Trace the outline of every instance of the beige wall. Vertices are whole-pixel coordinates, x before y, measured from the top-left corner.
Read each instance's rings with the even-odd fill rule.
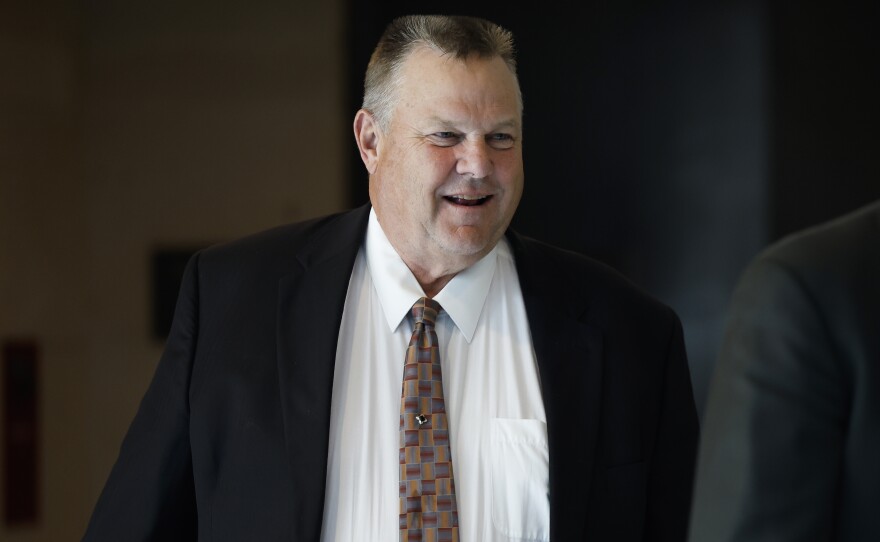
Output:
[[[89,1],[87,10],[72,8],[77,2],[17,0],[0,12],[0,213],[0,338],[34,337],[41,346],[41,521],[35,526],[11,530],[0,524],[0,539],[11,542],[78,540],[117,453],[119,443],[155,368],[162,345],[150,338],[148,265],[152,248],[218,242],[285,222],[341,209],[346,201],[345,184],[350,121],[344,107],[342,1],[202,3]]]

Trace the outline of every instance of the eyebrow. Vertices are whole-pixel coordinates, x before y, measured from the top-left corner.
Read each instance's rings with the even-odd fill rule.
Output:
[[[435,116],[428,119],[428,123],[434,123],[438,124],[440,128],[448,129],[452,131],[456,130],[455,122]],[[519,124],[516,119],[508,119],[496,124],[492,131],[496,131],[506,129],[519,129]]]
[[[511,119],[502,122],[496,126],[496,130],[499,129],[515,129],[519,128],[519,124],[515,119]]]

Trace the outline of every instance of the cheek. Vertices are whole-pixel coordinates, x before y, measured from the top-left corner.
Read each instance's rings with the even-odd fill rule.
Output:
[[[417,166],[422,173],[421,177],[429,179],[435,182],[439,185],[455,170],[456,158],[452,147],[426,147],[424,152],[417,159],[418,163]]]
[[[423,208],[433,205],[437,193],[450,178],[454,177],[456,159],[452,149],[429,146],[424,146],[405,153],[387,157],[383,165],[384,171],[390,175],[383,185],[377,187],[384,191],[383,196],[393,199],[399,204],[410,208]]]
[[[432,213],[431,209],[438,205],[437,201],[444,185],[445,185],[450,177],[448,166],[448,161],[444,160],[442,156],[437,156],[432,154],[415,161],[407,171],[404,183],[398,188],[401,192],[405,192],[410,204],[421,209],[425,212]]]
[[[520,155],[504,155],[495,161],[495,171],[496,177],[500,183],[510,190],[515,191],[521,191],[523,182],[523,167]]]

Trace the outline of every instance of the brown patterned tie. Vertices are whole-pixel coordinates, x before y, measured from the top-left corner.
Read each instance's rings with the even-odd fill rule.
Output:
[[[436,301],[423,297],[414,304],[411,310],[416,324],[406,353],[401,404],[400,427],[399,542],[458,542],[458,516],[454,487],[447,418],[444,399],[438,342],[434,324],[441,307]]]

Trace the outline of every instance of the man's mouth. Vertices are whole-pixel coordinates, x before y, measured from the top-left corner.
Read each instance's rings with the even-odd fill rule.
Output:
[[[444,199],[456,205],[469,206],[479,206],[489,201],[493,197],[490,195],[479,196],[463,195],[452,195],[450,196],[444,196]]]

